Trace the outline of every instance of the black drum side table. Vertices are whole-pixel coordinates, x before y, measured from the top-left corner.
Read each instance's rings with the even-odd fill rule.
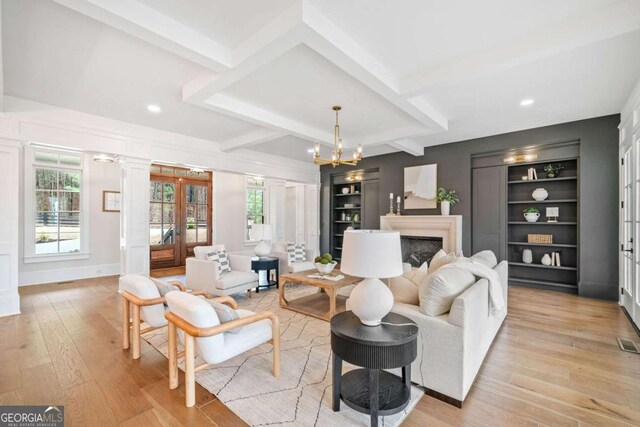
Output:
[[[267,278],[268,286],[262,286],[262,288],[268,288],[272,286],[278,287],[279,279],[279,258],[275,257],[270,257],[261,257],[257,260],[252,260],[251,265],[251,269],[258,274],[261,271],[267,271]],[[270,270],[275,270],[275,281],[270,280],[269,276]],[[257,285],[256,290],[258,294],[261,287]]]
[[[417,355],[417,343],[418,327],[411,319],[398,314],[390,313],[382,319],[383,322],[400,326],[394,326],[382,324],[374,327],[364,325],[350,310],[336,315],[331,319],[331,346],[333,354],[333,411],[339,411],[341,399],[347,406],[362,413],[370,414],[372,426],[378,426],[378,416],[390,415],[398,412],[405,408],[410,400],[411,390],[411,364]],[[363,368],[350,371],[342,375],[342,360]],[[402,368],[402,379],[382,369]]]

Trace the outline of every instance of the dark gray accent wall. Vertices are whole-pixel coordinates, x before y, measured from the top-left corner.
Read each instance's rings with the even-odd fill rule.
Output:
[[[563,141],[580,140],[580,250],[580,296],[618,300],[618,128],[620,115],[608,116],[515,132],[426,148],[423,156],[416,157],[404,152],[364,158],[357,169],[379,169],[379,213],[383,216],[388,210],[388,193],[403,194],[403,167],[438,163],[438,186],[456,190],[460,199],[459,203],[452,206],[451,214],[463,215],[463,250],[468,255],[471,251],[472,174],[471,155]],[[323,202],[321,224],[321,246],[323,251],[327,251],[329,244],[329,207]],[[354,168],[342,166],[335,168],[326,165],[320,169],[323,195],[328,189],[330,174],[347,172]],[[439,209],[402,211],[403,215],[439,215]]]

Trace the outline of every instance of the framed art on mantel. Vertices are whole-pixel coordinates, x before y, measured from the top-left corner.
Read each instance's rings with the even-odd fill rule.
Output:
[[[405,209],[433,209],[437,207],[436,199],[437,187],[437,164],[426,165],[404,168],[404,199]]]
[[[103,191],[103,212],[120,212],[121,194],[119,191]]]

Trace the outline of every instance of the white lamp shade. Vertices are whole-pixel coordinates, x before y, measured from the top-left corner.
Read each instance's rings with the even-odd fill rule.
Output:
[[[387,278],[401,276],[403,272],[400,237],[399,231],[369,230],[345,230],[343,240],[342,253],[340,270],[344,273],[354,276],[368,278]]]
[[[253,240],[272,240],[272,228],[270,224],[253,224],[251,230],[251,235]]]

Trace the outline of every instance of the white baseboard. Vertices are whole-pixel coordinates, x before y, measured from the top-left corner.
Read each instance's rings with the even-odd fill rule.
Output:
[[[47,270],[28,272],[19,272],[19,286],[27,286],[47,283],[51,283],[74,280],[115,275],[120,274],[120,263],[109,264],[95,265],[80,267]]]

